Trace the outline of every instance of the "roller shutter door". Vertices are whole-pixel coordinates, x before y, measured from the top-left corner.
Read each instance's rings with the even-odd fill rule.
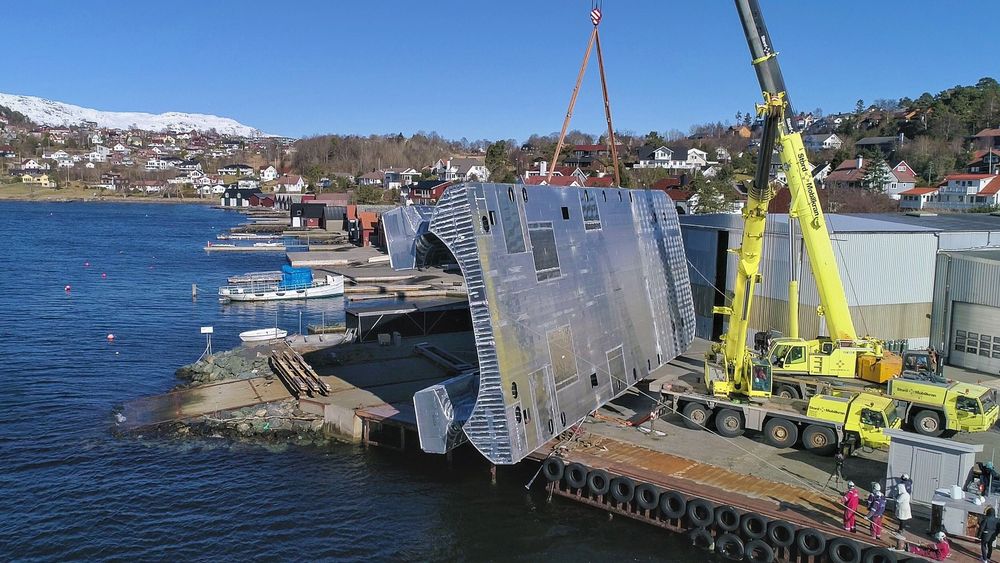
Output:
[[[954,301],[952,315],[950,353],[949,362],[954,365],[985,372],[996,375],[1000,372],[1000,308]]]

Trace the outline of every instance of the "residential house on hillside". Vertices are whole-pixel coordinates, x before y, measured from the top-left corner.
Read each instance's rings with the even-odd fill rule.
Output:
[[[954,174],[946,177],[940,187],[936,198],[931,204],[934,208],[953,210],[966,210],[971,208],[993,206],[998,205],[998,193],[1000,193],[1000,174]]]
[[[750,128],[745,125],[736,125],[728,127],[727,134],[730,136],[737,137],[743,139],[748,139],[752,136],[752,132]]]
[[[1000,128],[988,128],[982,130],[972,137],[978,149],[984,149],[995,148],[1000,149]]]
[[[552,176],[550,179],[545,176],[532,176],[519,178],[520,183],[528,185],[536,185],[560,187],[582,187],[586,184],[576,176]]]
[[[384,189],[398,189],[402,186],[412,184],[421,174],[412,168],[391,168],[384,169],[383,182]]]
[[[900,208],[905,209],[923,209],[933,206],[933,202],[937,200],[939,191],[939,187],[915,187],[900,193]]]
[[[384,181],[384,172],[380,171],[370,171],[358,177],[357,182],[359,186],[382,186]]]
[[[174,167],[182,172],[202,172],[202,165],[199,161],[191,159],[187,160],[181,160],[175,162]]]
[[[241,189],[233,185],[227,187],[220,199],[220,205],[224,207],[249,207],[251,204],[251,196],[260,194],[259,190]]]
[[[584,145],[574,145],[571,150],[570,154],[564,159],[564,165],[575,166],[585,170],[595,167],[595,164],[601,165],[610,163],[610,149],[608,145],[598,144],[586,144]],[[624,145],[616,144],[616,151],[619,158],[625,157],[626,153]]]
[[[588,174],[578,167],[574,166],[555,166],[552,171],[552,176],[576,176],[582,182],[586,181]],[[533,167],[524,173],[524,177],[541,176],[548,176],[548,162],[544,160],[539,160],[533,164]]]
[[[400,188],[400,195],[401,203],[405,205],[434,205],[439,200],[446,188],[452,184],[452,182],[437,180],[427,180],[413,183]]]
[[[23,159],[20,164],[20,170],[30,171],[47,170],[50,168],[49,164],[32,159]]]
[[[14,158],[17,156],[16,152],[13,147],[7,145],[3,145],[5,146],[0,146],[0,158]]]
[[[275,187],[275,192],[296,193],[300,193],[304,191],[307,185],[303,178],[299,175],[284,175],[276,180]]]
[[[254,178],[248,178],[244,177],[238,179],[236,183],[238,188],[243,189],[252,189],[259,192],[259,181]]]
[[[218,169],[217,173],[226,176],[254,176],[254,168],[245,164],[237,163],[235,164],[231,164]]]
[[[855,148],[858,153],[867,150],[878,150],[888,157],[892,153],[900,148],[905,140],[902,134],[898,136],[888,137],[866,137],[859,140],[855,143]]]
[[[447,159],[440,159],[435,163],[434,170],[437,175],[439,180],[446,181],[469,182],[474,181],[485,182],[489,181],[489,171],[485,165],[485,159],[482,157],[455,157]]]
[[[21,175],[21,182],[24,184],[50,188],[56,186],[55,182],[51,181],[47,173],[37,172],[26,172]]]
[[[819,134],[803,135],[803,141],[804,145],[807,150],[814,151],[828,150],[832,149],[835,150],[841,148],[843,142],[836,134],[830,133]]]
[[[685,151],[664,146],[657,147],[649,146],[644,146],[639,148],[638,161],[632,168],[660,168],[679,171],[688,171],[699,170],[708,164],[707,153],[697,148],[692,148]]]
[[[1000,172],[1000,149],[991,149],[987,150],[978,150],[973,153],[972,159],[967,165],[965,170],[969,173],[985,173],[989,174],[997,172]]]
[[[262,182],[267,182],[272,181],[278,178],[278,171],[273,165],[269,165],[260,169],[258,175]]]
[[[845,160],[832,172],[826,178],[826,186],[836,188],[853,188],[866,187],[885,194],[895,199],[900,199],[901,192],[914,188],[916,181],[915,173],[905,161],[901,161],[895,166],[890,168],[884,163],[884,181],[882,186],[864,186],[864,180],[871,162],[860,156],[855,159]]]

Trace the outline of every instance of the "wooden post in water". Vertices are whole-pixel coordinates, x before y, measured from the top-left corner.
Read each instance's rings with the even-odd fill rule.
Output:
[[[192,285],[191,292],[192,297],[194,300],[197,296],[198,291],[197,286],[197,285],[193,283]]]

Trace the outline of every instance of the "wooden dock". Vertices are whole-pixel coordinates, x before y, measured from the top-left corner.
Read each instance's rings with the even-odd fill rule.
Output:
[[[202,249],[207,252],[234,252],[238,253],[243,252],[285,252],[287,248],[283,245],[271,246],[235,246],[213,245],[207,245]]]

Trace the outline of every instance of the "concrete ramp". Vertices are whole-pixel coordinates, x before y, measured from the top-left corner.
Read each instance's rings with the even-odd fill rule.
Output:
[[[288,399],[292,396],[278,378],[257,377],[252,379],[239,379],[210,384],[160,395],[136,399],[125,404],[122,413],[126,419],[122,424],[123,429],[130,430],[193,418],[221,411]]]

